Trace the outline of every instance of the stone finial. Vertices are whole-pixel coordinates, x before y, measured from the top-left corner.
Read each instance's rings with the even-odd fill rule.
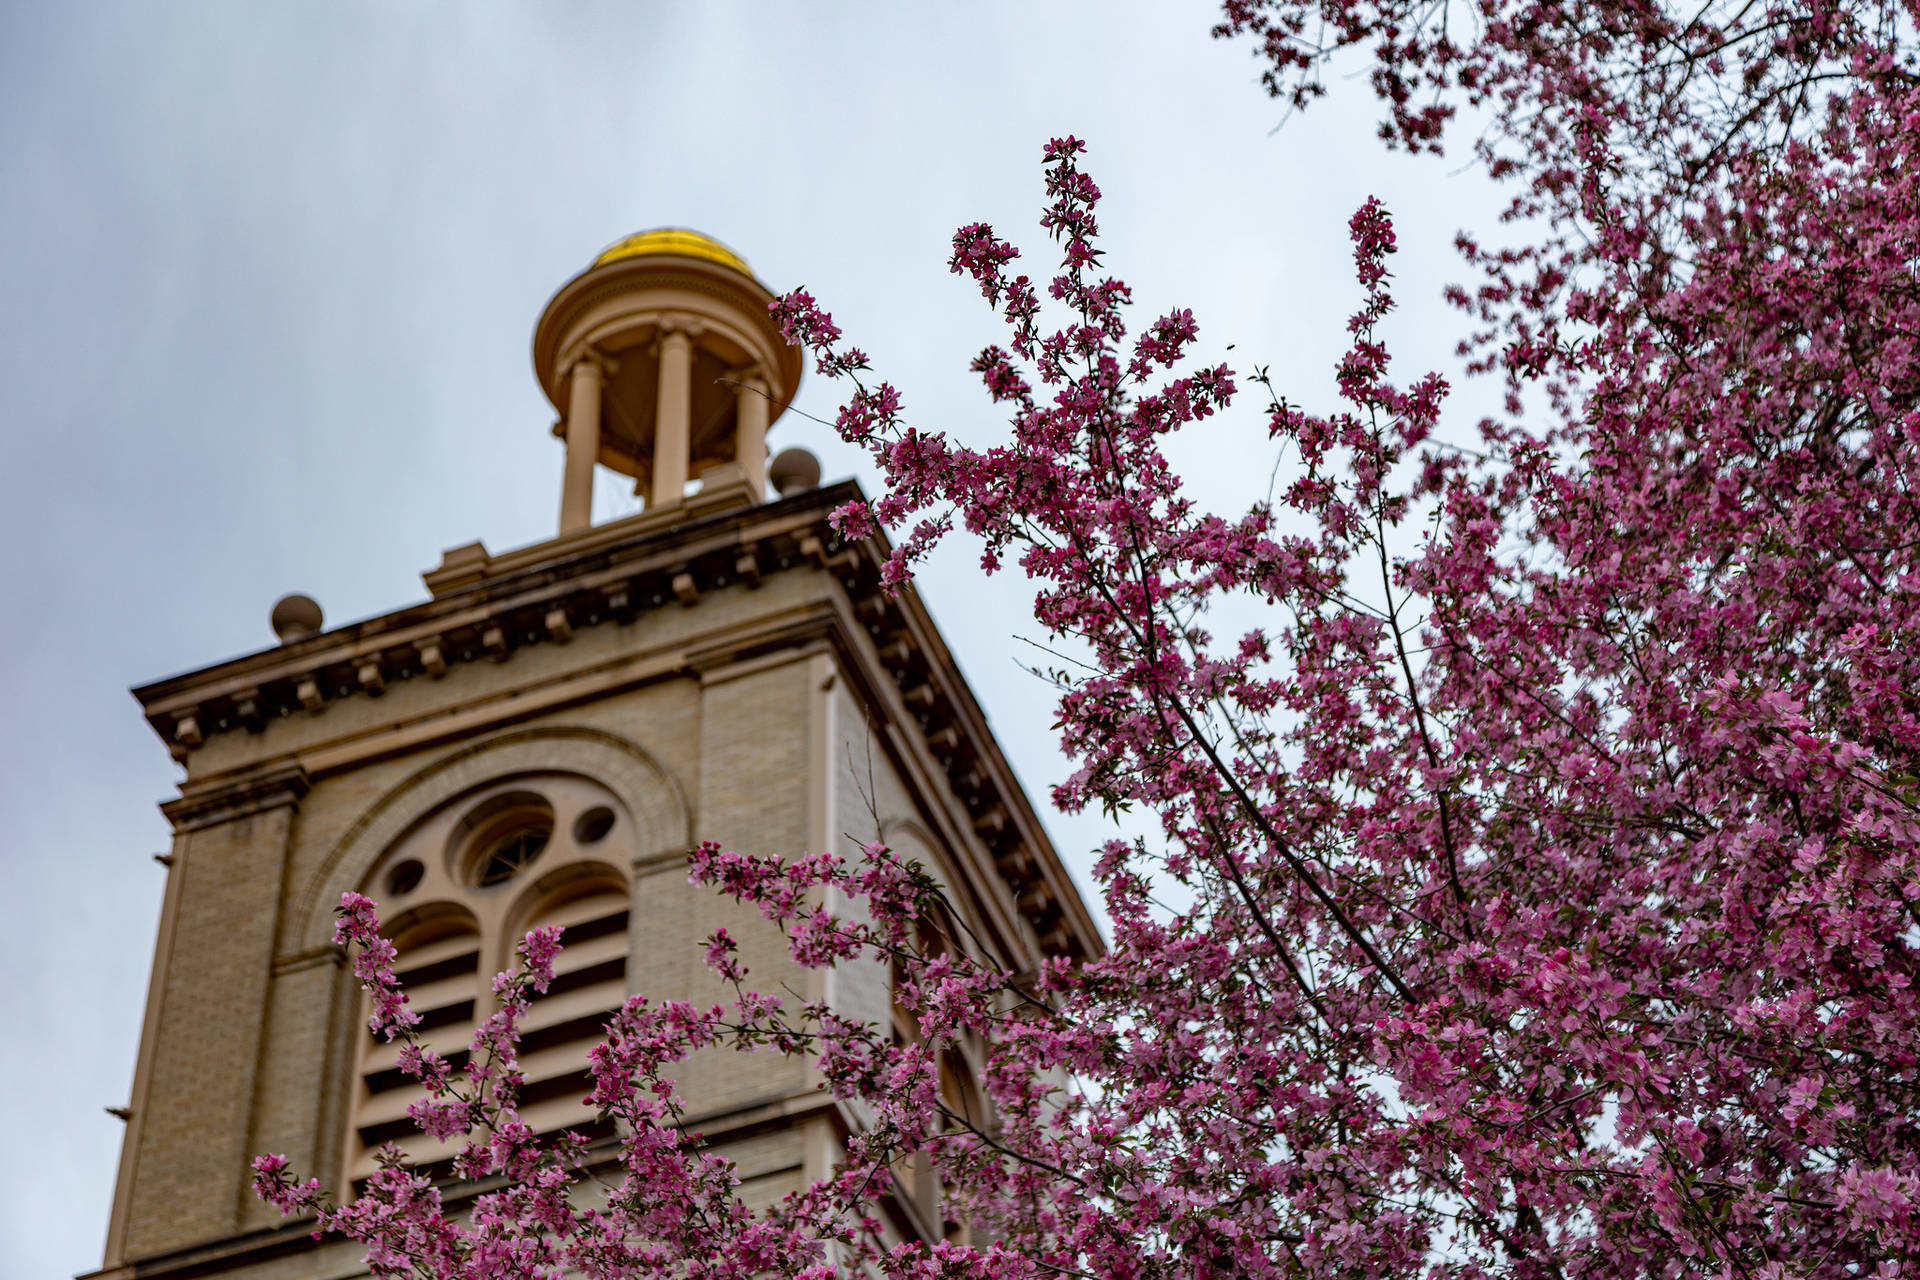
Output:
[[[818,488],[822,472],[820,463],[816,456],[804,448],[790,447],[781,451],[773,460],[769,469],[769,479],[776,491],[783,497]]]
[[[321,607],[311,597],[298,593],[291,593],[278,600],[272,609],[270,617],[271,626],[281,643],[288,644],[319,633],[324,625]]]

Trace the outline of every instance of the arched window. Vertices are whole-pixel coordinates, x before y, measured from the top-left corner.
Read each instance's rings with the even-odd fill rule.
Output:
[[[563,926],[556,978],[547,994],[535,999],[521,1029],[521,1117],[541,1133],[570,1128],[600,1138],[582,1101],[591,1086],[586,1054],[626,995],[630,882],[635,827],[617,796],[588,778],[558,773],[523,775],[476,789],[444,805],[401,837],[377,863],[363,891],[375,898],[397,950],[396,972],[421,1023],[421,1038],[461,1069],[475,1027],[493,1011],[491,976],[517,962],[516,947],[528,929],[547,923]],[[399,1045],[380,1041],[365,1029],[366,1000],[361,998],[345,1182],[350,1195],[376,1170],[375,1151],[391,1141],[431,1175],[441,1174],[458,1144],[436,1144],[420,1134],[406,1112],[422,1089],[398,1068]]]

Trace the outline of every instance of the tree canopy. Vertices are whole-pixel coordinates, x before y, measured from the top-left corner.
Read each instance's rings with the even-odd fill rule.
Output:
[[[1461,349],[1510,393],[1470,447],[1445,431],[1446,380],[1393,378],[1380,325],[1391,309],[1392,216],[1371,200],[1350,221],[1359,285],[1337,405],[1309,411],[1259,371],[1193,364],[1197,319],[1179,310],[1137,326],[1099,247],[1099,192],[1077,139],[1046,145],[1043,227],[1059,263],[1029,278],[1019,248],[984,224],[959,229],[950,257],[1007,327],[973,364],[1007,424],[1000,443],[976,450],[921,422],[804,290],[778,305],[788,335],[849,390],[837,429],[873,452],[885,492],[835,516],[846,538],[896,529],[891,583],[956,526],[982,541],[987,572],[1016,565],[1034,584],[1034,617],[1060,644],[1058,730],[1075,767],[1054,801],[1143,815],[1149,834],[1108,843],[1096,866],[1113,942],[1102,958],[1014,974],[954,936],[935,878],[881,846],[763,859],[703,846],[691,871],[781,925],[803,965],[885,956],[921,1036],[905,1044],[820,1006],[757,995],[723,933],[707,954],[739,999],[714,1009],[633,999],[595,1052],[593,1104],[619,1125],[622,1180],[591,1208],[577,1202],[583,1146],[539,1140],[516,1120],[514,1028],[565,938],[534,934],[463,1071],[416,1047],[423,1125],[473,1139],[456,1173],[505,1181],[454,1216],[430,1182],[396,1163],[344,1208],[263,1156],[258,1186],[275,1204],[367,1241],[375,1274],[950,1278],[1848,1276],[1910,1274],[1920,1228],[1920,437],[1920,87],[1912,4],[1227,0],[1216,34],[1249,45],[1274,96],[1311,108],[1335,67],[1367,65],[1387,147],[1468,150],[1515,194],[1504,226],[1462,232]],[[675,1126],[674,1064],[717,1041],[808,1056],[871,1120],[832,1176],[761,1212],[740,1205],[729,1168]],[[1197,508],[1162,452],[1168,435],[1239,405],[1255,394],[1284,477],[1277,502],[1227,514]],[[884,1240],[870,1208],[914,1155],[925,1154],[973,1231],[965,1242]],[[371,903],[350,895],[341,922],[384,1033],[412,1035]],[[939,1090],[940,1053],[959,1038],[985,1047],[990,1117],[956,1113]],[[829,886],[863,901],[856,915],[821,910]]]

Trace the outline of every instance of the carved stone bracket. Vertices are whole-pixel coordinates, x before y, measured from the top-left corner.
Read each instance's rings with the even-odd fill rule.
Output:
[[[416,649],[419,655],[422,670],[431,678],[436,679],[442,678],[447,673],[447,664],[441,639],[436,638],[416,642]]]

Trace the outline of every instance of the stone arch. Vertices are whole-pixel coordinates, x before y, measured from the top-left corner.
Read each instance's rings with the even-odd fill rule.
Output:
[[[558,726],[511,730],[455,749],[421,768],[375,802],[332,847],[304,887],[289,918],[289,934],[282,952],[307,952],[331,945],[333,908],[342,893],[360,885],[387,849],[440,806],[487,782],[523,773],[575,773],[606,786],[625,804],[634,821],[636,854],[643,859],[684,851],[691,843],[691,813],[678,782],[636,743],[599,729]]]
[[[505,914],[504,939],[511,946],[515,946],[538,916],[576,897],[597,892],[614,892],[630,896],[632,889],[631,873],[602,860],[577,860],[565,864],[543,875],[536,875],[515,897]]]
[[[403,951],[423,940],[434,940],[439,937],[461,934],[480,935],[480,922],[466,904],[444,900],[435,900],[409,909],[392,920],[382,920],[382,933]]]

